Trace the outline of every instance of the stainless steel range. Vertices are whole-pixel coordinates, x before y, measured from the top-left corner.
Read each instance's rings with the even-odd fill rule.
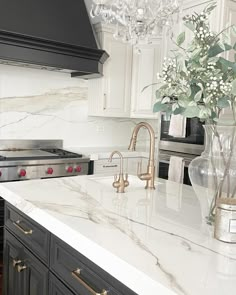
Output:
[[[89,165],[90,159],[80,154],[67,151],[62,149],[63,144],[62,140],[0,140],[0,182],[31,179],[59,177],[67,176],[84,175],[88,174]]]

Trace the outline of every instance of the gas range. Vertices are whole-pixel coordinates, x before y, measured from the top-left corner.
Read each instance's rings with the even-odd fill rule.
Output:
[[[21,180],[43,178],[62,177],[67,176],[84,175],[88,174],[89,165],[90,159],[81,154],[75,153],[62,149],[63,144],[62,140],[7,140],[0,140],[0,182]]]

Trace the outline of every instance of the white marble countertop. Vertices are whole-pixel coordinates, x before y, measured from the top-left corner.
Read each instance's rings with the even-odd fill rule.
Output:
[[[140,149],[136,151],[130,151],[129,152],[128,147],[69,147],[65,147],[66,150],[79,153],[82,153],[87,156],[92,160],[96,160],[107,159],[109,158],[111,153],[115,150],[117,150],[121,152],[124,158],[125,157],[131,158],[134,157],[143,157],[148,158],[149,156],[149,152],[145,151],[142,149]],[[114,158],[116,157],[115,155]]]
[[[200,200],[194,194],[191,187],[158,179],[157,190],[144,190],[144,183],[135,177],[130,177],[130,184],[125,194],[117,194],[111,186],[111,177],[83,176],[72,177],[4,183],[0,184],[0,195],[16,207],[105,270],[140,295],[169,295],[173,294],[198,295],[221,295],[236,294],[236,245],[231,245],[220,242],[212,238],[212,228],[205,224],[202,214],[205,210],[206,200],[204,194]]]

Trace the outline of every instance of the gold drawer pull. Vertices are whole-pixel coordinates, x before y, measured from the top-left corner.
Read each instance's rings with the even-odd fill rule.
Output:
[[[28,268],[27,267],[26,265],[25,265],[17,265],[17,272],[19,273]]]
[[[26,235],[31,235],[33,232],[33,230],[29,229],[31,230],[25,230],[21,225],[20,227],[20,222],[22,221],[19,220],[15,222],[12,223],[16,226],[14,227],[16,227],[22,232]]]
[[[80,270],[79,268],[75,270],[71,273],[74,278],[82,285],[93,295],[108,295],[108,292],[107,291],[103,289],[101,293],[98,293],[95,291],[84,281],[82,279],[80,276],[81,272],[81,268]]]
[[[15,267],[19,264],[22,263],[22,260],[17,260],[13,259],[13,267]]]

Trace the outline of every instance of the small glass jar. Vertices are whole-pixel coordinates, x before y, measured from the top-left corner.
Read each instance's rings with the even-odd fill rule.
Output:
[[[215,224],[215,226],[214,237],[219,240],[222,241],[230,243],[236,243],[236,199],[228,198],[221,198],[217,200],[217,201]]]

